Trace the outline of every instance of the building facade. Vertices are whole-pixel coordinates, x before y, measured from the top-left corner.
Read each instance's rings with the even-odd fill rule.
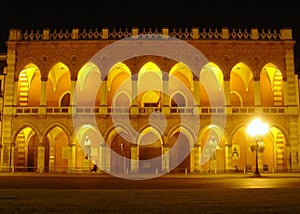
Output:
[[[299,170],[298,154],[300,150],[299,127],[299,102],[298,77],[295,71],[294,52],[294,42],[291,29],[267,30],[252,29],[238,30],[223,28],[219,30],[193,28],[171,30],[167,28],[151,30],[134,28],[130,30],[102,29],[90,30],[74,28],[70,31],[44,29],[42,32],[11,29],[7,43],[7,52],[3,78],[3,95],[1,125],[1,171],[66,172],[81,172],[90,171],[92,165],[97,165],[101,172],[120,174],[149,173],[223,173],[235,171],[253,172],[257,163],[259,170],[266,172],[283,172]],[[263,135],[258,131],[254,136],[247,132],[249,123],[258,117],[269,126],[267,132]]]

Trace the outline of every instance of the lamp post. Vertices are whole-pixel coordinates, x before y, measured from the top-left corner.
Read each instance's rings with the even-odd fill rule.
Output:
[[[259,138],[263,137],[263,135],[265,135],[268,130],[268,125],[262,122],[260,118],[256,118],[250,123],[247,129],[247,133],[251,136],[255,137],[255,152],[256,150],[255,157],[255,171],[254,176],[259,177],[260,175],[258,167],[258,152],[259,142]]]

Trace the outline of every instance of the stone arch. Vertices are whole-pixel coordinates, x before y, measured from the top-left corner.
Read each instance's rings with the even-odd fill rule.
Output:
[[[38,124],[34,124],[31,122],[25,121],[27,122],[21,123],[23,124],[16,128],[15,128],[12,134],[12,142],[15,142],[16,140],[16,138],[20,131],[25,128],[27,127],[31,128],[37,135],[39,140],[39,143],[42,137],[40,130],[35,126]]]
[[[60,55],[58,56],[54,56],[53,59],[52,57],[50,62],[49,60],[46,66],[47,73],[47,77],[49,72],[57,63],[61,63],[63,64],[69,69],[73,68],[71,60],[67,57]]]
[[[180,126],[172,132],[170,136],[168,136],[168,142],[169,168],[172,174],[173,173],[178,173],[182,172],[186,173],[189,172],[194,171],[194,161],[191,159],[195,156],[194,155],[190,153],[193,153],[193,149],[195,142],[193,136],[190,131],[186,127],[182,126]]]
[[[111,173],[125,173],[131,171],[131,161],[132,154],[131,147],[133,146],[135,147],[134,143],[132,143],[130,133],[126,131],[123,127],[119,126],[115,126],[108,134],[106,139],[106,143],[109,144],[109,151],[106,152],[104,159],[106,159],[110,164],[109,168]]]
[[[40,62],[42,61],[35,59],[37,58],[31,57],[27,57],[23,59],[22,60],[22,61],[17,63],[17,66],[16,66],[14,74],[15,78],[18,78],[20,73],[24,68],[25,67],[30,64],[32,64],[36,66],[39,71],[40,71],[42,77],[42,71],[41,69],[45,66]]]
[[[254,61],[244,56],[236,56],[235,58],[231,60],[229,65],[230,69],[230,72],[237,64],[242,63],[246,65],[252,73],[254,77],[254,73],[256,72],[257,67],[254,63]]]
[[[281,59],[280,59],[277,57],[272,56],[268,56],[264,58],[260,60],[260,61],[257,66],[257,67],[260,73],[262,69],[263,69],[266,64],[271,63],[275,65],[281,72],[284,80],[285,78],[286,80],[287,76],[286,70],[284,64],[285,66],[285,62]],[[284,60],[284,57],[283,58]]]
[[[127,93],[129,92],[124,91],[120,91],[114,96],[113,103],[112,101],[113,106],[120,107],[118,106],[123,107],[129,107],[132,100],[131,101],[131,96]],[[121,103],[117,102],[120,100],[120,97],[124,97],[124,99],[122,99]],[[127,102],[128,100],[128,104]]]
[[[112,138],[119,134],[120,134],[122,138],[123,136],[124,140],[131,142],[132,141],[132,137],[130,132],[126,129],[126,127],[121,124],[115,124],[115,125],[110,127],[109,132],[108,130],[105,138],[105,142],[109,145],[107,146],[111,146],[112,140]],[[119,133],[123,132],[127,134],[125,135],[123,135]]]
[[[71,134],[71,130],[70,132],[69,129],[63,124],[59,122],[56,122],[52,123],[47,127],[43,130],[42,139],[45,139],[47,135],[53,128],[58,127],[63,130],[66,134],[68,139],[69,144],[71,143],[71,139],[70,138]]]
[[[69,91],[65,91],[67,92],[64,92],[61,96],[59,100],[59,106],[62,107],[69,106],[70,104],[70,100],[71,92]]]
[[[210,55],[209,55],[207,56],[208,62],[198,71],[200,72],[203,68],[206,65],[211,62],[217,65],[220,69],[223,74],[224,78],[226,75],[227,69],[229,68],[228,61],[224,62],[224,56],[223,58],[213,55],[214,56]]]
[[[137,140],[137,149],[139,161],[139,172],[154,173],[155,173],[162,170],[162,155],[163,139],[158,129],[157,131],[153,126],[148,126],[140,132],[140,133]]]
[[[167,135],[168,137],[172,135],[172,133],[173,133],[180,128],[186,132],[189,133],[190,138],[190,142],[194,142],[194,144],[196,143],[198,135],[200,130],[195,130],[191,121],[191,124],[188,124],[186,120],[184,123],[174,125],[174,126],[169,127],[169,128],[166,133],[166,137]]]
[[[117,126],[119,130],[124,130],[124,132],[128,134],[129,138],[128,140],[127,136],[125,139],[132,142],[133,141],[134,139],[131,132],[130,133],[131,129],[126,126],[126,124],[122,124],[121,122],[111,124],[109,127],[108,126],[103,136],[104,142],[110,146],[111,141],[111,137],[116,135],[117,134],[117,130],[116,128]],[[133,142],[133,143],[137,143],[135,142]],[[113,132],[113,136],[112,134]]]
[[[238,97],[238,101],[239,100],[241,105],[239,106],[243,107],[243,99],[241,95],[236,91],[230,91],[230,95],[234,95]]]
[[[183,107],[189,106],[188,100],[185,94],[180,91],[175,91],[170,97],[170,101],[168,102],[172,105],[170,106],[173,106],[173,101],[175,102],[174,105],[176,104],[176,106]],[[182,101],[182,99],[181,99],[182,97],[184,102],[182,102],[184,103],[180,102],[180,106],[179,104],[178,106],[176,100]],[[178,95],[180,96],[179,99],[176,99],[175,95],[176,96]],[[174,99],[175,96],[175,101]]]
[[[202,139],[199,143],[201,147],[200,164],[203,170],[212,173],[223,172],[227,172],[230,160],[228,156],[230,153],[231,144],[228,143],[228,135],[221,125],[217,124],[206,124],[201,130],[199,134],[199,138]]]
[[[143,66],[145,64],[150,61],[157,65],[162,72],[164,72],[168,73],[172,66],[173,67],[176,63],[177,62],[169,58],[161,56],[149,55],[145,55],[141,56],[137,56],[129,59],[127,59],[123,62],[128,66],[131,71],[132,76],[133,75],[136,75]]]

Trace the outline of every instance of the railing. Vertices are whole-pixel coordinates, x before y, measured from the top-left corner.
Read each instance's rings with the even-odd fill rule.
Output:
[[[70,115],[73,114],[95,114],[99,115],[120,114],[131,114],[130,107],[71,107],[15,107],[14,115],[40,115],[47,114],[45,115],[64,114]],[[285,107],[172,107],[166,108],[169,109],[169,114],[173,115],[180,114],[194,114],[198,115],[217,114],[255,114],[259,113],[266,114],[284,114],[288,113]],[[162,112],[162,108],[156,107],[138,107],[138,114],[142,115],[146,115],[155,112]]]
[[[89,29],[85,28],[81,29],[77,28],[69,29],[43,29],[42,31],[33,29],[29,30],[14,29],[10,29],[9,40],[37,41],[56,40],[120,40],[126,38],[151,38],[156,39],[177,38],[183,40],[256,40],[292,40],[292,29],[257,29],[259,28],[243,29],[239,28],[235,29],[224,28],[220,29],[204,28],[200,29],[199,27],[185,28],[164,28],[160,29],[156,28],[150,28],[148,29],[144,28],[140,29],[135,27],[131,29],[126,28],[124,29],[120,28],[118,29],[114,28],[110,29],[106,28],[98,29]]]

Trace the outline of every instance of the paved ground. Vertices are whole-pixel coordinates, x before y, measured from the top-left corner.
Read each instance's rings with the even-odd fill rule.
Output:
[[[257,179],[251,174],[168,174],[157,178],[144,180],[124,179],[104,174],[58,174],[18,173],[0,173],[0,213],[300,213],[300,174],[296,173],[270,174],[263,174]]]

